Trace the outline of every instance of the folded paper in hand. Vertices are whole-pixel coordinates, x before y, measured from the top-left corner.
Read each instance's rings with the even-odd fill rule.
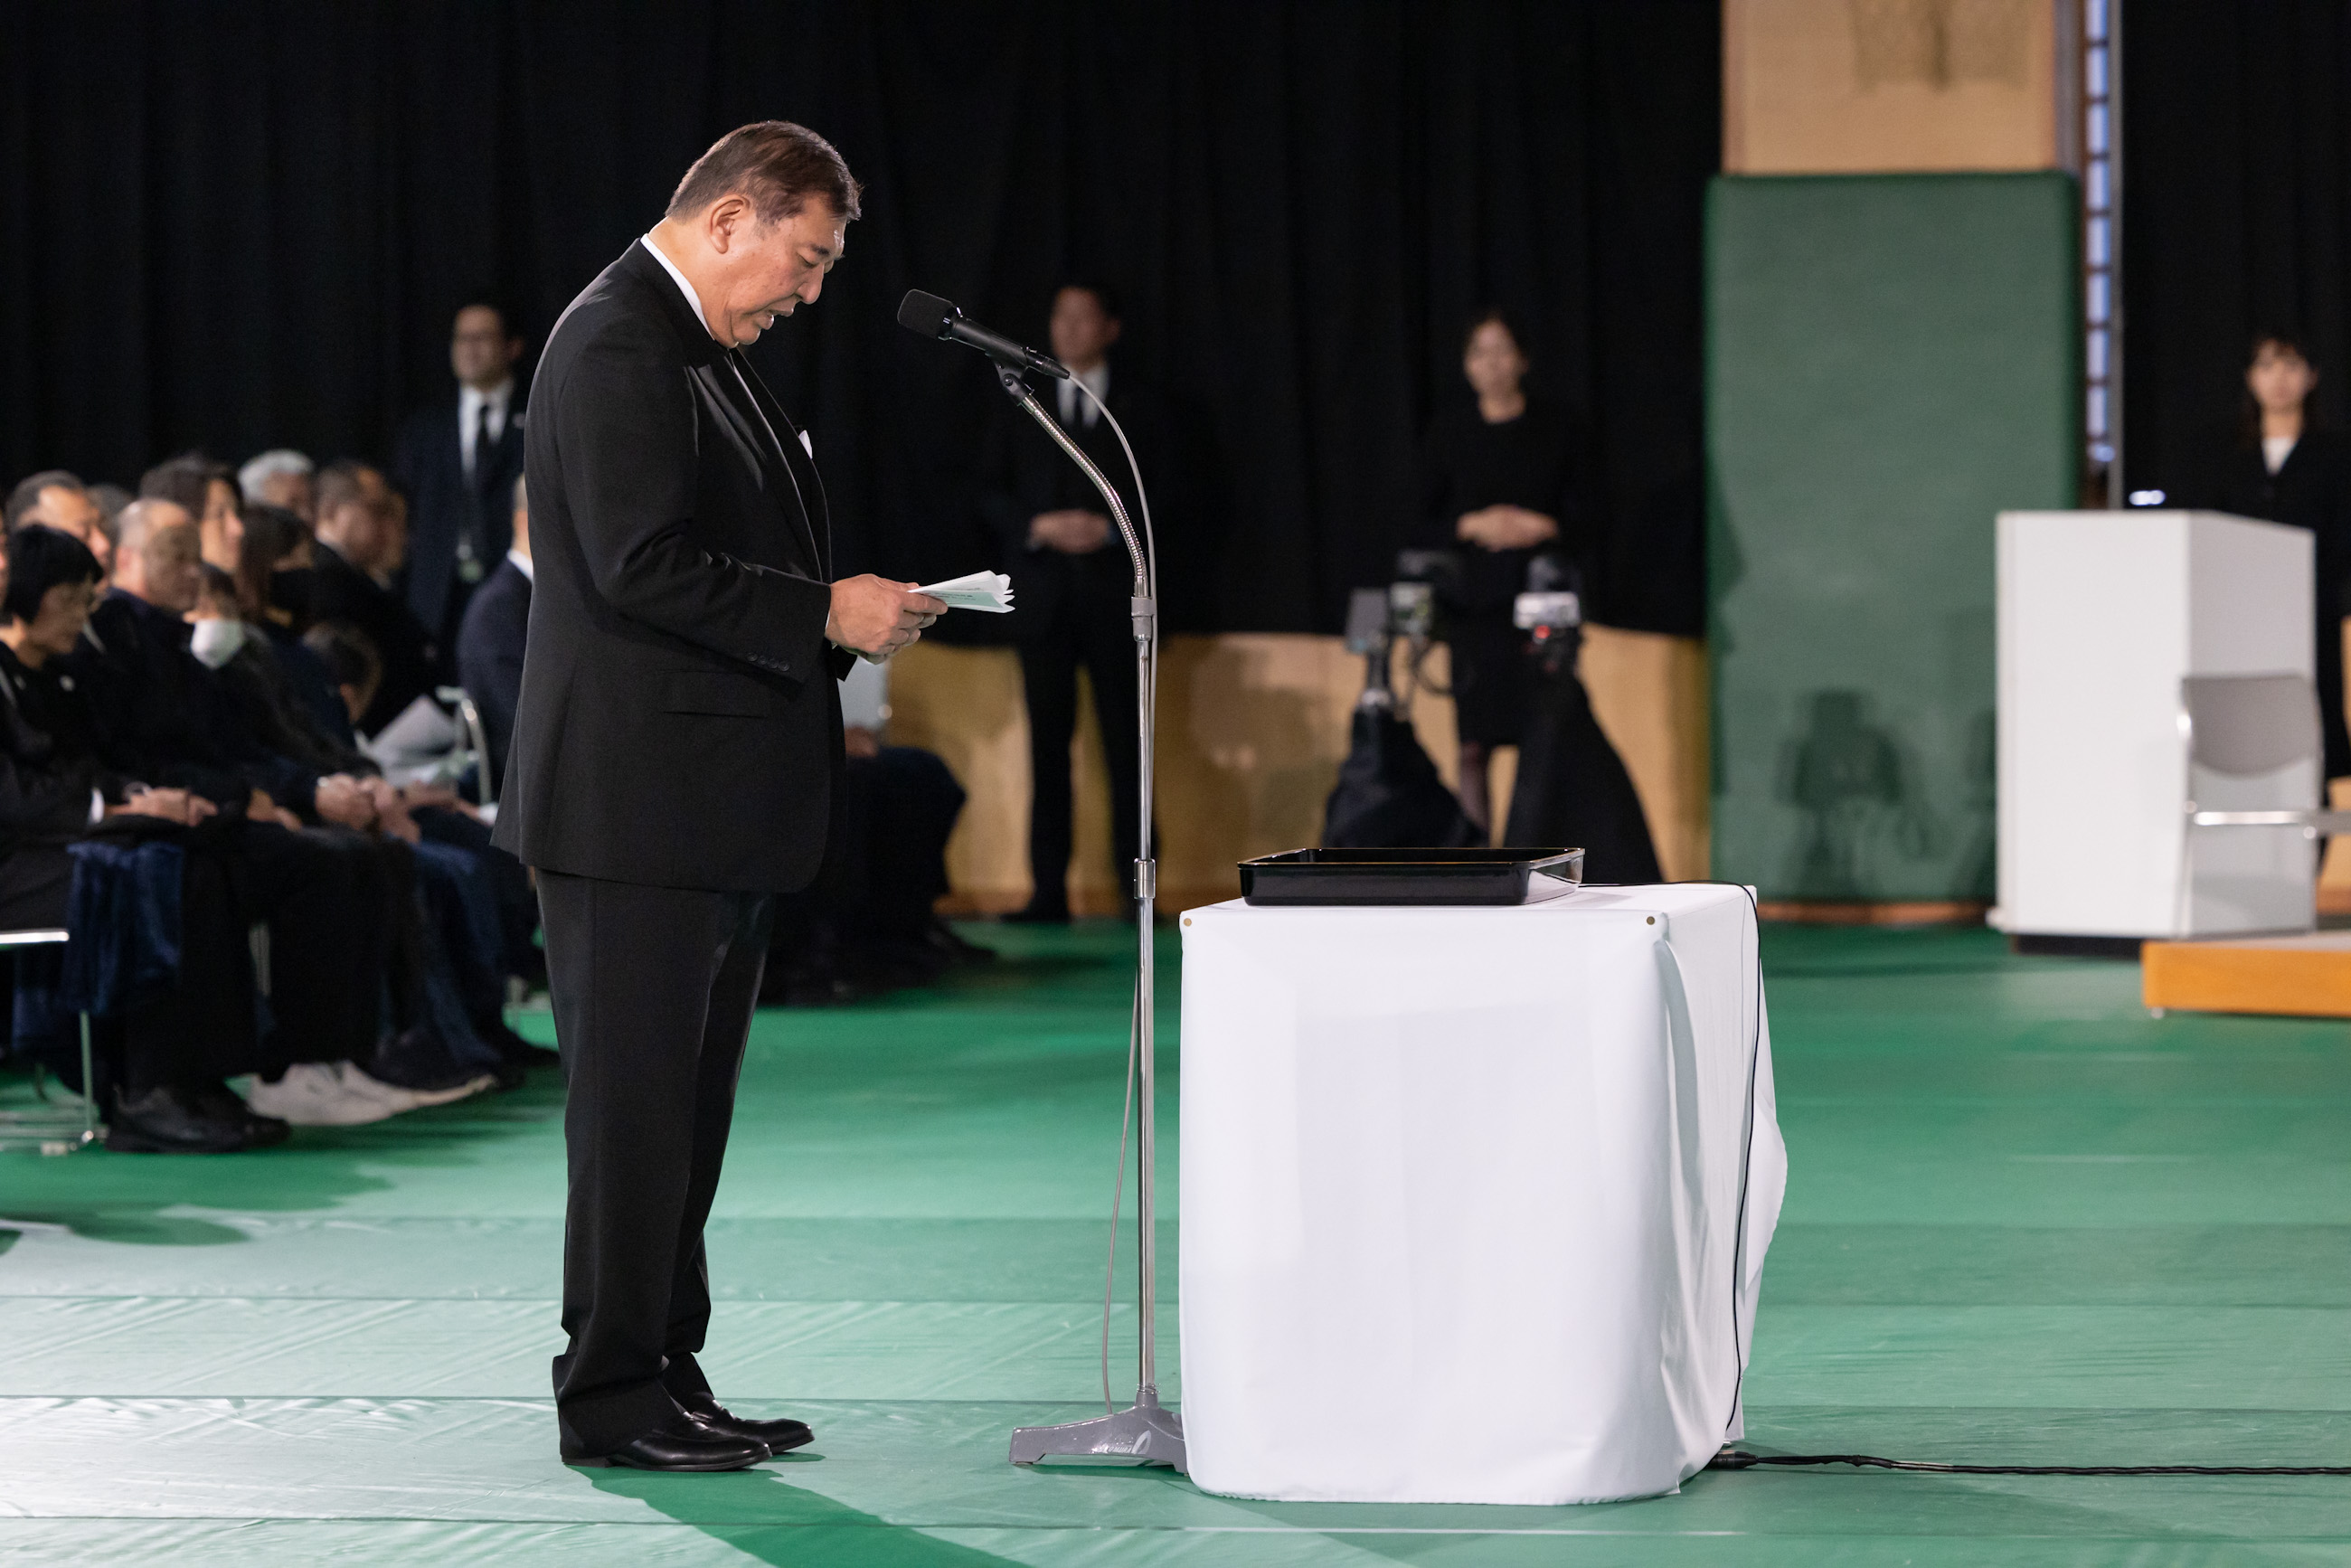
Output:
[[[995,613],[1008,613],[1013,611],[1011,580],[1004,573],[979,571],[949,580],[919,588],[914,591],[941,600],[951,609],[966,609]]]

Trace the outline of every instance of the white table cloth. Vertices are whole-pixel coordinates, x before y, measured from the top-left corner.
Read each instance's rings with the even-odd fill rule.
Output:
[[[1750,902],[1734,886],[1602,887],[1514,908],[1275,908],[1225,903],[1184,916],[1181,1161],[1182,1406],[1192,1480],[1210,1492],[1271,1500],[1564,1504],[1670,1492],[1742,1430],[1739,1397],[1761,1269],[1785,1184]]]

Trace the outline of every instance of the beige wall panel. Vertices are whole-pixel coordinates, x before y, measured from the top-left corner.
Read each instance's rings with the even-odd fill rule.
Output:
[[[1770,173],[2043,169],[2056,166],[2055,5],[2060,0],[1724,0],[1724,168],[1730,173]]]
[[[1159,789],[1162,907],[1174,909],[1238,895],[1237,861],[1319,842],[1324,804],[1343,758],[1364,667],[1338,638],[1281,634],[1173,637],[1162,650]],[[893,665],[891,739],[938,752],[971,796],[948,849],[952,910],[996,912],[1027,902],[1028,740],[1016,655],[1008,650],[957,649],[925,642],[898,657]],[[1704,658],[1696,642],[1592,628],[1583,666],[1599,719],[1625,757],[1670,876],[1703,875],[1705,862]],[[1107,788],[1089,699],[1077,739],[1077,854],[1069,886],[1074,909],[1106,914],[1116,906],[1109,857]],[[1412,703],[1415,730],[1450,784],[1458,766],[1450,701],[1422,689]],[[1499,817],[1506,811],[1516,752],[1503,748],[1492,768]],[[1423,673],[1436,685],[1447,684],[1447,651],[1433,648]]]
[[[1707,664],[1703,641],[1595,625],[1588,627],[1579,665],[1596,718],[1624,760],[1641,800],[1664,874],[1674,881],[1708,875],[1708,785]]]

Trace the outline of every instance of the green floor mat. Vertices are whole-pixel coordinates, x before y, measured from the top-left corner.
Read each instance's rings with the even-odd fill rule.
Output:
[[[1097,1319],[1123,1050],[1130,936],[1116,926],[967,929],[1006,956],[927,992],[758,1019],[710,1248],[716,1311],[707,1366],[747,1410],[801,1414],[820,1430],[813,1448],[739,1476],[666,1477],[567,1469],[556,1461],[547,1384],[561,1237],[560,1094],[550,1082],[232,1158],[0,1157],[0,1561],[512,1564],[2306,1564],[2351,1561],[2351,1480],[1709,1473],[1672,1497],[1581,1510],[1259,1504],[1207,1497],[1169,1472],[1016,1470],[1003,1458],[1013,1426],[1078,1417],[1098,1404]],[[1792,1166],[1785,1219],[1768,1262],[1748,1395],[1751,1444],[1981,1461],[2351,1463],[2351,1031],[2326,1022],[2145,1017],[2130,965],[2010,957],[1989,933],[1772,930],[1765,939],[1781,1111]],[[1162,1283],[1175,1298],[1176,964],[1165,949]],[[1112,1346],[1114,1387],[1131,1392],[1133,1310],[1123,1282]],[[1174,1312],[1162,1314],[1162,1368],[1180,1398]]]

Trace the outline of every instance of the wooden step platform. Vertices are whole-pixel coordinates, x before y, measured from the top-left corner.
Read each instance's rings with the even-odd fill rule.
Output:
[[[2351,1018],[2351,931],[2321,931],[2316,933],[2189,941],[2148,941],[2142,947],[2143,1003],[2151,1009]]]

